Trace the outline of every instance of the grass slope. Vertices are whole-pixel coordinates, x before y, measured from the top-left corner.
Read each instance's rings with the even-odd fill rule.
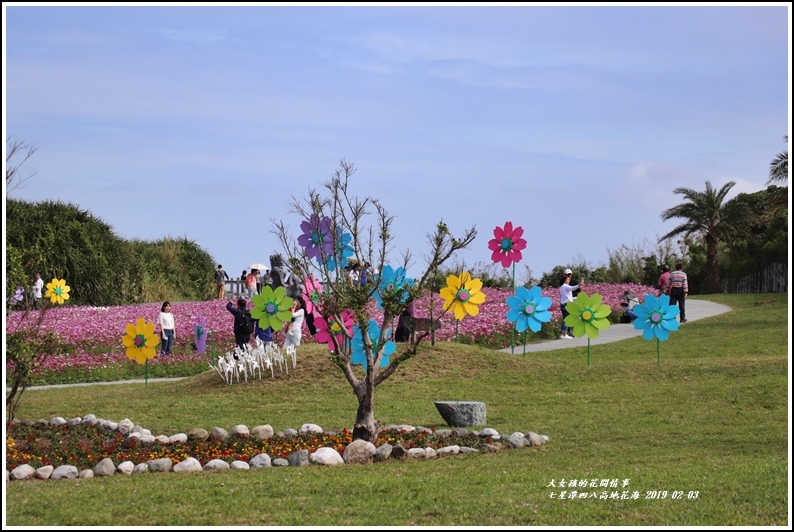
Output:
[[[119,475],[87,481],[9,482],[6,486],[6,523],[18,526],[70,525],[319,526],[452,526],[783,526],[790,523],[788,508],[788,301],[785,293],[708,297],[733,309],[730,313],[686,324],[661,345],[661,368],[656,365],[656,343],[639,338],[591,347],[592,361],[588,368],[585,347],[517,356],[453,343],[440,344],[403,364],[398,373],[376,390],[375,414],[384,423],[445,427],[433,404],[434,400],[478,400],[487,404],[487,425],[504,433],[532,431],[550,436],[551,442],[540,448],[421,461],[392,462],[362,466],[290,468],[186,474]],[[114,420],[128,418],[156,433],[170,434],[200,427],[271,424],[276,431],[310,422],[329,428],[352,427],[357,404],[352,392],[321,346],[308,346],[300,352],[297,369],[276,377],[228,387],[211,371],[177,382],[30,390],[24,394],[18,417],[31,419],[93,415]],[[628,487],[607,488],[608,498],[561,499],[560,481],[628,480]],[[605,488],[575,488],[600,495]],[[609,498],[626,490],[629,499]],[[667,491],[662,500],[651,493]]]

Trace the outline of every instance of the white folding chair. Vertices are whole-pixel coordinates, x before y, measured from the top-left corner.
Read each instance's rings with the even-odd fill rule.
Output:
[[[286,353],[287,357],[292,359],[293,365],[293,370],[296,366],[296,347],[293,345],[291,345],[286,348]]]

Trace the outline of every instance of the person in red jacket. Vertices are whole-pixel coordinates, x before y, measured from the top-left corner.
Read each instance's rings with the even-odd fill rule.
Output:
[[[670,275],[670,267],[666,264],[662,266],[662,272],[658,279],[657,286],[658,291],[657,298],[663,294],[669,294],[668,290],[667,285]]]

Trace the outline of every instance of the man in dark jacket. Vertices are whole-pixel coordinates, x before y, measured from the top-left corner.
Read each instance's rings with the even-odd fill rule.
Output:
[[[239,319],[248,314],[250,315],[246,308],[248,304],[244,298],[239,298],[237,302],[236,308],[230,300],[226,305],[226,309],[235,316],[235,322],[234,332],[236,345],[242,350],[244,351],[250,340],[250,334],[242,330],[237,326]]]

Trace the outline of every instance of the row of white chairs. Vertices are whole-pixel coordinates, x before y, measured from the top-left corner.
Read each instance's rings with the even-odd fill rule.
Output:
[[[275,375],[275,369],[276,365],[281,372],[289,372],[289,363],[290,359],[294,370],[297,360],[296,348],[292,346],[285,348],[283,354],[280,347],[272,342],[264,343],[256,338],[256,346],[245,345],[245,349],[241,349],[237,346],[232,350],[218,357],[216,365],[210,364],[211,368],[215,369],[228,385],[235,381],[239,383],[242,375],[246,383],[250,374],[252,378],[257,375],[261,380],[263,371],[270,370],[272,379]]]

